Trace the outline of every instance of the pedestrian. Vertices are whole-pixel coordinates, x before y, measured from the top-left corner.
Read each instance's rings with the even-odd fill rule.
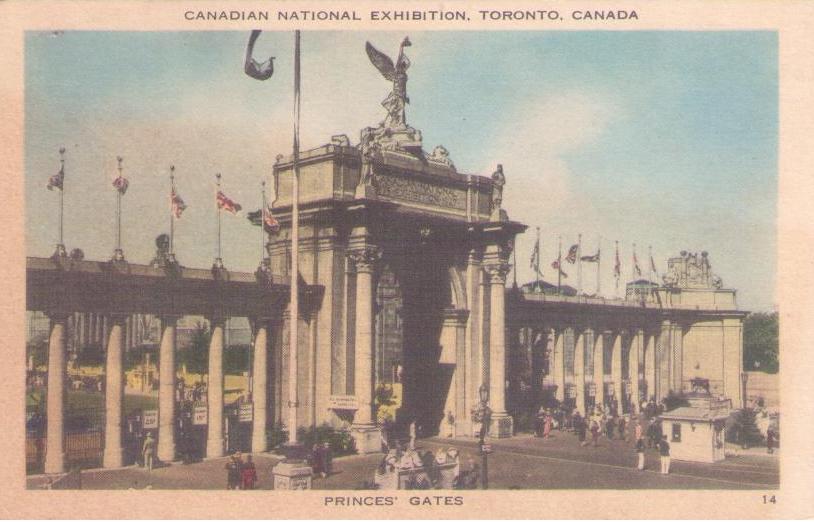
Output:
[[[226,463],[225,468],[227,472],[227,490],[239,489],[241,473],[240,470],[240,465],[237,458],[237,454],[230,456]]]
[[[638,461],[637,469],[642,472],[645,468],[645,440],[640,436],[637,440],[635,448],[637,453]]]
[[[415,444],[417,431],[416,422],[414,418],[409,425],[409,435],[410,439],[409,443],[409,447],[411,450],[415,450]]]
[[[661,474],[669,474],[670,464],[670,446],[667,440],[667,435],[662,435],[661,439],[658,444],[659,451],[661,464]]]
[[[637,420],[636,418],[636,423],[634,429],[634,438],[637,440],[641,438],[642,438],[643,434],[642,423],[644,422],[643,418],[638,418]]]
[[[592,445],[596,448],[599,435],[600,429],[599,423],[595,419],[591,421],[591,426],[590,430],[592,435]]]
[[[619,438],[624,441],[626,441],[626,432],[625,430],[626,426],[626,422],[624,417],[620,417],[618,421],[618,430]]]
[[[155,453],[155,441],[153,437],[151,432],[148,432],[143,445],[142,450],[142,454],[144,465],[150,472],[153,468]]]
[[[545,417],[544,418],[543,437],[548,440],[552,427],[552,418],[550,414],[546,413]]]
[[[774,450],[775,434],[773,429],[770,427],[767,431],[766,441],[767,447],[767,454],[773,454]]]
[[[615,426],[614,416],[609,416],[607,420],[605,425],[605,429],[606,435],[609,440],[612,440]]]
[[[242,466],[241,475],[241,489],[248,490],[254,489],[257,481],[257,474],[255,466],[252,460],[252,456],[247,454],[247,462]]]
[[[583,448],[586,444],[586,427],[584,422],[578,411],[572,418],[572,424],[574,429],[577,433],[580,444]]]

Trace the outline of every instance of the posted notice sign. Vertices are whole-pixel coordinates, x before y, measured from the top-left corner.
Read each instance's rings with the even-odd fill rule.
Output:
[[[355,396],[349,395],[330,395],[329,398],[329,409],[347,410],[355,410],[359,409],[358,402]]]
[[[240,405],[238,413],[238,422],[252,422],[253,418],[253,403],[249,402],[250,403],[244,403]]]
[[[143,429],[158,429],[158,410],[145,410],[143,413]]]
[[[193,407],[193,412],[192,419],[193,425],[206,425],[208,418],[208,411],[206,405],[197,405]]]

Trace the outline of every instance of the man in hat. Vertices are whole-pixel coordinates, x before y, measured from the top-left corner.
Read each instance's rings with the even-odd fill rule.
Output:
[[[143,445],[142,450],[142,454],[145,468],[146,467],[150,472],[153,468],[155,453],[155,440],[153,437],[151,432],[148,432]]]

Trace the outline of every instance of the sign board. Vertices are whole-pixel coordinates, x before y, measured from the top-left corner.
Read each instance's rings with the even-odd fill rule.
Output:
[[[238,412],[238,422],[253,422],[253,403],[249,402],[240,404]]]
[[[331,395],[329,398],[328,409],[349,410],[355,410],[359,409],[358,402],[355,396],[349,395]]]
[[[142,429],[158,429],[158,410],[145,410],[143,413],[143,420]]]
[[[208,410],[206,405],[195,405],[193,409],[192,420],[193,425],[206,425],[208,422]]]

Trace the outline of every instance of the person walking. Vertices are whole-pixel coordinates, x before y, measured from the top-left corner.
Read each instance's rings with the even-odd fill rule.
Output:
[[[256,468],[252,460],[252,456],[247,454],[247,460],[240,471],[241,477],[241,489],[248,490],[254,489],[257,482],[257,475]]]
[[[552,423],[553,421],[551,415],[548,413],[546,413],[544,418],[543,435],[544,439],[548,439],[552,428]]]
[[[225,468],[227,472],[227,490],[232,490],[236,489],[240,486],[241,470],[237,455],[230,456],[226,463]]]
[[[658,444],[661,466],[661,474],[665,475],[669,474],[670,464],[670,445],[667,441],[667,435],[662,435],[661,439]]]
[[[575,412],[577,413],[572,417],[572,422],[573,428],[576,432],[581,446],[587,445],[586,438],[586,425],[579,412]]]
[[[768,454],[773,454],[774,450],[775,436],[774,430],[770,427],[767,431],[766,439],[767,451]]]
[[[638,461],[637,468],[639,471],[643,471],[645,468],[645,447],[646,445],[644,440],[641,436],[637,440],[635,448],[636,449]]]
[[[619,437],[621,440],[626,441],[626,422],[624,417],[622,416],[623,417],[619,417],[618,423],[617,425]]]
[[[613,416],[609,416],[606,421],[605,428],[606,435],[608,440],[612,440],[615,426],[615,421]]]
[[[148,432],[143,444],[142,451],[142,455],[145,468],[149,471],[152,471],[154,462],[155,452],[155,440],[153,437],[151,432]]]
[[[590,430],[592,435],[592,443],[593,447],[597,447],[598,437],[599,439],[600,428],[599,423],[595,419],[591,421],[591,426]]]

